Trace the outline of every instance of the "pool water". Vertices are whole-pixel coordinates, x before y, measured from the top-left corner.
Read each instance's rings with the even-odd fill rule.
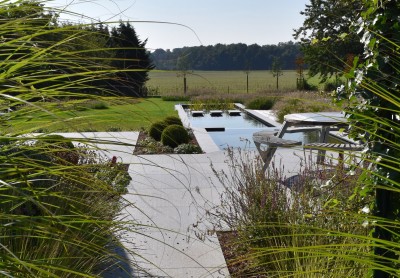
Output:
[[[229,128],[222,132],[209,132],[209,134],[213,140],[219,147],[221,150],[230,147],[239,147],[243,149],[250,149],[255,148],[252,138],[253,133],[258,131],[270,129],[272,131],[276,130],[276,128],[253,129]],[[283,138],[286,139],[291,140],[302,141],[304,145],[306,143],[317,142],[319,137],[319,131],[315,131],[302,132],[290,133],[286,133]]]
[[[253,133],[264,130],[278,131],[280,127],[271,127],[250,116],[243,112],[242,112],[240,116],[230,116],[226,113],[223,113],[222,116],[212,118],[210,114],[205,113],[203,117],[195,117],[191,116],[189,111],[186,112],[192,127],[209,128],[225,128],[225,131],[216,131],[208,132],[213,141],[218,145],[221,150],[231,147],[239,147],[243,149],[251,149],[255,148],[252,138]],[[302,141],[304,143],[318,142],[319,136],[319,131],[313,131],[290,133],[286,133],[283,138],[290,140]]]

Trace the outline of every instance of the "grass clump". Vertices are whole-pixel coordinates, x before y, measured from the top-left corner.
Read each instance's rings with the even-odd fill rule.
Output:
[[[308,93],[306,92],[302,93],[293,93],[284,95],[278,99],[273,107],[279,123],[284,121],[284,116],[288,114],[295,113],[319,112],[336,111],[340,111],[341,109],[331,103],[331,99],[324,95],[314,92]]]
[[[302,161],[303,167],[299,175],[286,179],[280,169],[274,169],[265,174],[262,169],[263,163],[260,158],[255,161],[251,154],[228,149],[228,157],[229,171],[214,171],[224,187],[221,197],[221,205],[209,213],[212,223],[216,223],[215,230],[223,229],[232,231],[234,235],[226,245],[237,256],[227,261],[230,268],[237,266],[234,275],[241,277],[265,276],[280,277],[283,270],[286,278],[302,273],[307,277],[366,277],[369,268],[364,263],[372,249],[368,236],[372,229],[370,225],[364,223],[366,217],[359,212],[370,204],[371,197],[357,194],[363,185],[358,182],[360,170],[347,171],[336,167],[317,168],[312,161]]]
[[[246,108],[256,110],[271,110],[274,105],[276,101],[276,98],[267,98],[263,97],[265,98],[257,98],[250,101],[246,103]]]
[[[187,131],[183,126],[179,125],[170,125],[166,127],[162,133],[161,138],[161,142],[165,145],[174,148],[180,145],[181,144],[185,144],[189,142],[189,135]]]
[[[99,110],[108,109],[109,107],[108,103],[105,102],[105,101],[90,99],[86,100],[81,100],[76,103],[73,108],[77,111],[86,111],[92,109]],[[65,108],[68,109],[68,107]]]
[[[107,109],[109,108],[108,104],[102,101],[93,101],[89,102],[89,107],[92,109],[102,110],[103,109]]]
[[[51,163],[67,164],[72,165],[77,165],[79,161],[79,156],[80,156],[71,140],[64,137],[60,135],[55,134],[46,135],[41,137],[35,144],[41,151],[41,157],[43,161],[47,161]]]
[[[1,256],[0,265],[4,272],[13,277],[42,277],[50,275],[60,277],[66,277],[72,272],[81,276],[99,274],[108,265],[113,263],[117,255],[107,248],[112,242],[113,234],[119,229],[114,220],[122,206],[121,196],[126,190],[130,177],[120,164],[110,165],[107,159],[84,146],[72,147],[71,142],[60,136],[39,137],[36,143],[32,144],[17,141],[1,146],[2,152],[1,159],[2,169],[9,172],[7,186],[2,188],[0,225],[1,241],[3,246],[7,246],[7,251]],[[34,261],[34,265],[26,263]],[[17,262],[14,256],[18,257]],[[15,171],[16,166],[19,170]]]

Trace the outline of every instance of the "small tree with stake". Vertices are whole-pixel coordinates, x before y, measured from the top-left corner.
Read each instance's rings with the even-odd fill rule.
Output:
[[[245,66],[245,70],[244,71],[246,75],[246,91],[248,94],[249,90],[249,79],[250,69],[250,65],[249,61],[247,61]]]
[[[178,77],[183,77],[183,85],[184,95],[188,94],[187,93],[187,82],[186,75],[188,74],[190,66],[190,63],[188,55],[183,55],[177,59],[177,68],[180,72],[180,74],[178,74]]]
[[[278,57],[274,57],[272,63],[271,68],[271,72],[273,75],[273,77],[276,77],[276,88],[278,91],[279,87],[279,77],[283,75],[282,68],[282,64],[279,58]]]
[[[304,68],[305,64],[304,59],[303,57],[297,57],[295,61],[297,74],[298,75],[297,82],[297,89],[299,90],[303,90],[305,86],[304,74]]]

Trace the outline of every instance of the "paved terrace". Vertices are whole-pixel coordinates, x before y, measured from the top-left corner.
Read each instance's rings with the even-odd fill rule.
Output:
[[[218,170],[227,169],[225,153],[221,151],[196,155],[150,155],[136,156],[132,155],[138,136],[138,132],[96,132],[94,133],[58,133],[68,138],[88,138],[105,141],[99,147],[103,149],[102,153],[109,158],[117,156],[119,162],[130,163],[129,172],[133,180],[128,187],[129,193],[125,196],[127,205],[123,213],[124,220],[137,224],[132,226],[133,230],[122,235],[122,243],[135,255],[122,253],[129,259],[136,262],[152,276],[161,277],[230,277],[219,243],[215,234],[207,234],[208,230],[213,228],[206,222],[196,223],[206,214],[206,209],[212,207],[219,202],[219,192],[221,187],[212,171],[210,163]],[[112,272],[108,273],[103,277],[151,277],[141,273],[132,267],[128,267],[129,273],[116,269]],[[204,232],[203,240],[199,240],[195,235]],[[112,141],[120,143],[120,145],[106,143]]]
[[[133,230],[122,235],[122,243],[134,254],[124,254],[131,260],[135,261],[150,274],[156,277],[195,277],[230,277],[215,233],[207,233],[213,226],[202,218],[209,209],[219,204],[219,196],[223,189],[212,169],[228,171],[227,158],[226,154],[218,148],[204,130],[198,129],[195,134],[201,146],[206,153],[194,155],[146,155],[136,156],[132,155],[138,136],[138,132],[132,132],[66,133],[61,135],[72,138],[79,138],[84,137],[117,142],[122,144],[104,144],[100,145],[104,150],[104,154],[110,158],[116,156],[124,163],[130,164],[129,170],[132,180],[128,188],[129,192],[125,197],[128,204],[123,212],[124,220],[138,224],[133,226]],[[278,148],[274,158],[275,165],[284,165],[284,172],[287,177],[297,174],[305,156],[309,156],[301,148],[293,149]],[[147,277],[131,267],[128,274],[117,269],[104,277]],[[265,120],[271,120],[271,116],[268,112],[256,111],[258,117],[265,117]],[[198,240],[199,233],[203,240]]]

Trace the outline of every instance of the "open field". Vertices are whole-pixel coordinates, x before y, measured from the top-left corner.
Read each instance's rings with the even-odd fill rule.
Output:
[[[81,132],[88,131],[137,131],[143,128],[147,128],[153,123],[162,119],[167,116],[178,115],[174,109],[175,102],[170,102],[162,101],[160,98],[136,99],[120,97],[121,98],[103,98],[99,100],[58,102],[39,103],[35,103],[36,107],[31,106],[27,106],[12,112],[10,118],[7,122],[9,126],[2,126],[3,130],[10,132],[70,132],[77,131]],[[51,113],[46,111],[52,111]]]
[[[187,74],[187,84],[189,92],[198,91],[214,91],[220,93],[246,93],[246,73],[243,71],[194,71]],[[159,95],[176,95],[183,94],[183,81],[182,72],[176,71],[160,71],[154,70],[149,73],[150,80],[146,83],[150,90],[150,94]],[[249,76],[249,92],[256,92],[266,90],[276,90],[276,80],[270,71],[250,71]],[[283,75],[279,77],[279,89],[286,90],[295,90],[297,74],[295,70],[283,71]],[[316,84],[319,81],[315,80]]]

